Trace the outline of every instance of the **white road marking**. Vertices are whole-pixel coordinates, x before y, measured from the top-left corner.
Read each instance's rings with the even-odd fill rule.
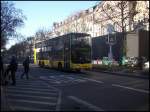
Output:
[[[30,78],[28,79],[24,78],[26,79],[16,79],[16,81],[21,82],[33,82],[31,83],[36,82],[42,82],[39,80],[31,80]]]
[[[67,77],[60,75],[62,76],[54,76],[56,77],[52,76],[48,76],[50,77],[47,79],[47,78],[42,76],[41,78],[40,76],[41,79],[51,80],[53,84],[54,83],[58,83],[56,84],[64,83],[77,82],[86,82],[86,80],[84,80],[84,79],[79,77],[78,79],[78,77],[74,78],[76,77],[66,76]],[[64,80],[64,78],[65,78],[65,79]]]
[[[40,79],[52,81],[52,82],[57,81],[51,78],[44,77],[40,77]]]
[[[46,80],[49,80],[53,83],[58,83],[59,84],[63,81],[61,79],[57,79],[57,77],[52,76],[48,76],[51,78],[44,77],[40,78],[42,77],[39,78]]]
[[[42,85],[16,85],[16,87],[26,87],[29,88],[27,87],[36,88],[44,88],[44,86]]]
[[[16,85],[37,85],[41,83],[35,83],[34,81],[34,83],[22,82],[17,82]]]
[[[123,86],[116,84],[112,84],[112,86],[119,87],[132,90],[145,93],[149,93],[149,91],[140,89],[137,89],[129,87]]]
[[[84,79],[95,82],[100,83],[104,83],[104,82],[97,80],[86,78],[82,78]]]
[[[61,95],[62,97],[61,93],[62,94],[60,90],[59,95],[56,107],[56,111],[60,111],[61,101]]]
[[[60,75],[60,77],[64,77],[66,75]]]
[[[32,108],[21,106],[14,106],[12,107],[16,110],[28,110],[41,111],[49,111],[51,110],[45,109]]]
[[[38,91],[53,92],[58,92],[55,90],[51,90],[48,88],[49,89],[45,89],[41,88],[43,89],[39,88],[41,89],[35,88],[28,88],[16,87],[6,87],[9,89],[25,89],[35,91],[33,90]]]
[[[81,82],[86,82],[86,80],[81,79],[77,79],[74,81]]]
[[[39,90],[38,92],[32,91],[28,91],[24,90],[26,91],[14,90],[8,90],[6,91],[11,92],[24,93],[28,93],[35,94],[39,94],[52,95],[56,95],[56,93],[41,92]]]
[[[21,83],[31,84],[34,83],[41,83],[41,81],[31,81],[25,80],[27,81],[23,80],[16,80],[16,82]]]
[[[99,107],[96,106],[87,102],[80,99],[74,96],[68,96],[69,98],[75,101],[80,104],[88,107],[89,108],[94,110],[95,111],[105,111]]]
[[[40,96],[42,95],[39,96],[34,96],[36,95],[32,96],[34,95],[30,95],[18,94],[15,93],[15,94],[10,93],[12,94],[8,93],[6,94],[11,97],[12,96],[16,96],[25,97],[36,98],[49,99],[57,100],[57,97],[52,97]]]
[[[55,87],[49,85],[48,83],[44,82],[43,82],[45,85],[53,89],[58,91],[59,94],[57,95],[59,95],[58,98],[56,106],[56,111],[60,111],[61,101],[62,94],[61,90]]]
[[[46,77],[40,77],[43,79],[52,81],[50,82],[53,83],[60,84],[63,83],[68,83],[76,81],[76,80],[69,79],[68,77],[64,77],[63,75],[63,77],[57,76],[55,77],[49,76],[48,80]],[[67,79],[62,79],[65,78]]]
[[[43,84],[48,87],[60,92],[61,90],[55,87],[51,86],[46,82],[44,81],[46,80],[41,79]]]
[[[61,82],[59,81],[53,81],[55,82],[51,82],[54,83],[61,84]]]
[[[77,78],[70,77],[66,77],[71,80],[75,80]]]
[[[14,99],[16,100],[12,99],[8,99],[8,101],[13,102],[21,102],[28,103],[41,104],[53,106],[56,106],[56,103],[48,102],[35,101],[26,100]]]
[[[50,78],[54,78],[56,76],[49,76]]]

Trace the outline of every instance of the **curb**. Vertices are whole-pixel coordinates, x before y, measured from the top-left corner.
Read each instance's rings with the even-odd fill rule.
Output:
[[[129,77],[140,78],[145,79],[149,79],[149,75],[147,76],[136,75],[131,73],[127,74],[129,73],[123,73],[113,72],[103,71],[95,70],[91,70],[91,72],[95,72],[108,73],[111,75],[116,75]]]
[[[109,72],[105,71],[107,72],[104,71],[104,73],[108,73],[116,75],[124,76],[137,78],[148,79],[150,78],[147,76],[142,76],[136,75],[129,73],[130,74],[126,73],[119,73],[113,72]]]

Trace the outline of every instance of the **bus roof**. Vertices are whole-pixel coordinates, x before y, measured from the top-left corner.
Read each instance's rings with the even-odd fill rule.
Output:
[[[75,33],[71,32],[71,33],[66,34],[52,38],[45,40],[44,41],[54,40],[60,38],[67,36],[69,37],[69,35],[75,35],[79,37],[86,36],[90,36],[90,34],[84,33]],[[36,43],[41,43],[42,41],[38,42]]]
[[[56,37],[53,38],[57,38],[65,36],[74,35],[75,35],[79,37],[86,36],[90,36],[90,34],[84,33],[76,33],[71,32],[71,33],[66,34]]]

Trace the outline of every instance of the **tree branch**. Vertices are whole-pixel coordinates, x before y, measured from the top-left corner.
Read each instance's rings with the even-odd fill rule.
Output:
[[[110,19],[119,26],[122,27],[118,22],[114,21],[112,17],[110,16],[109,15],[104,9],[103,5],[102,7],[102,11],[105,12],[105,13],[109,19]]]

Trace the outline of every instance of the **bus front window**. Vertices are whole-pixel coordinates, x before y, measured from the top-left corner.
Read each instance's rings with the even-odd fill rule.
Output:
[[[91,42],[90,37],[78,37],[80,38],[73,39],[71,47],[72,48],[71,53],[71,59],[73,63],[91,63]]]

